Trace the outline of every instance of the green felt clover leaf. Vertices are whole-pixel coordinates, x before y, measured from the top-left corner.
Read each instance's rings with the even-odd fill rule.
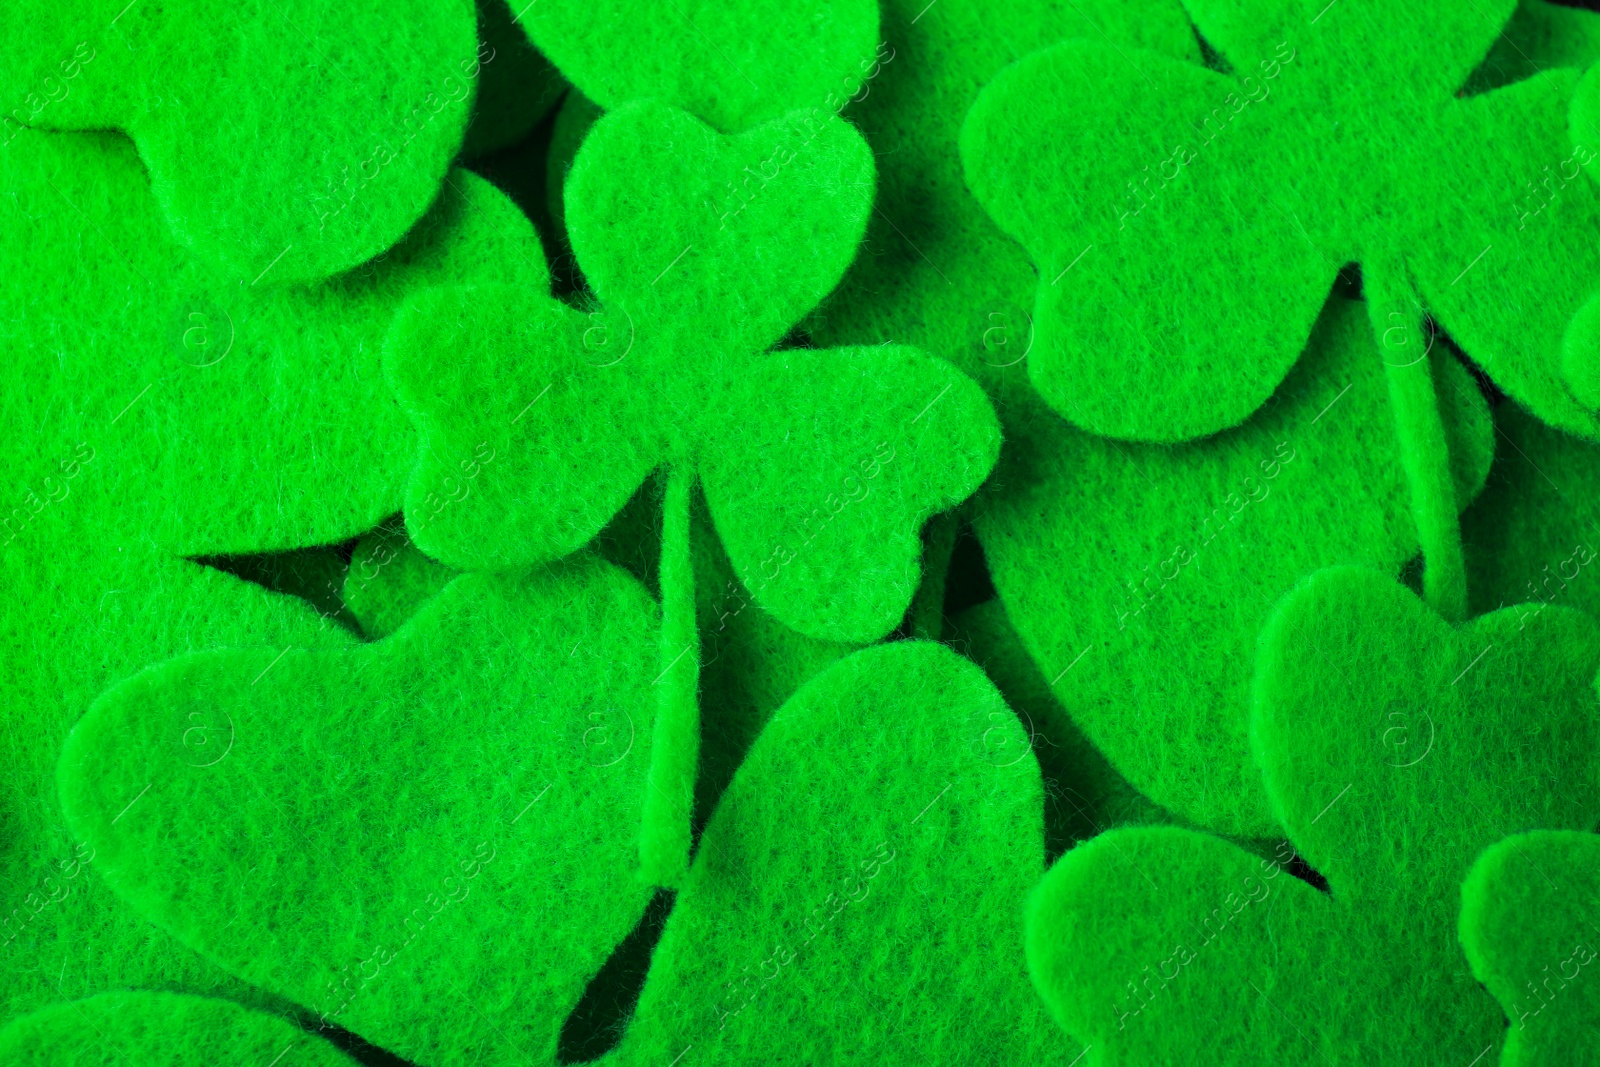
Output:
[[[1459,937],[1475,976],[1501,1004],[1511,1022],[1500,1062],[1503,1067],[1576,1067],[1600,1063],[1600,1044],[1594,1037],[1594,1021],[1600,1017],[1600,987],[1591,968],[1600,949],[1600,911],[1600,838],[1589,832],[1540,831],[1509,837],[1484,851],[1463,885]]]
[[[608,110],[634,100],[651,99],[685,109],[725,133],[745,130],[799,108],[825,106],[837,111],[860,84],[851,77],[859,61],[871,55],[877,42],[878,10],[875,0],[810,0],[782,3],[760,0],[730,3],[678,0],[666,7],[623,0],[578,3],[573,0],[546,0],[525,5],[516,18],[536,46],[589,98]]]
[[[385,642],[345,652],[230,650],[179,659],[150,669],[106,694],[74,730],[61,754],[60,790],[70,823],[96,851],[96,870],[133,908],[230,971],[411,1060],[433,1064],[554,1062],[558,1030],[591,976],[639,919],[650,893],[632,874],[650,738],[657,609],[636,582],[611,565],[591,560],[517,579],[463,575]]]
[[[1589,436],[1600,436],[1600,423],[1562,377],[1562,333],[1600,274],[1600,247],[1591,237],[1600,216],[1600,193],[1576,179],[1580,162],[1567,140],[1566,113],[1578,72],[1558,69],[1475,97],[1455,97],[1515,7],[1512,0],[1464,6],[1445,0],[1398,6],[1378,0],[1186,0],[1199,31],[1232,67],[1232,75],[1147,54],[1132,69],[1124,51],[1090,40],[1064,43],[1029,56],[997,76],[978,98],[963,128],[961,148],[969,185],[999,225],[1027,248],[1039,272],[1029,377],[1056,412],[1093,432],[1134,439],[1177,442],[1239,424],[1271,395],[1302,351],[1340,266],[1352,261],[1408,274],[1407,288],[1503,390],[1551,424]],[[1547,172],[1558,174],[1554,200],[1532,195]]]
[[[849,1060],[880,1063],[1069,1063],[1078,1052],[1060,1037],[1029,992],[1022,954],[1023,904],[1044,865],[1040,774],[1021,726],[980,671],[940,645],[903,642],[857,652],[811,680],[766,725],[712,817],[656,948],[636,1012],[614,1057],[619,1064],[666,1064],[683,1054],[686,1062],[808,1064]]]
[[[12,1067],[208,1067],[213,1064],[283,1064],[287,1067],[351,1067],[353,1062],[332,1045],[271,1015],[249,1011],[229,1001],[159,992],[113,992],[83,1000],[54,1005],[0,1029],[0,1059]]]
[[[1062,708],[1140,792],[1187,820],[1231,834],[1266,837],[1276,828],[1248,748],[1250,666],[1257,636],[1273,604],[1303,576],[1321,567],[1357,563],[1396,575],[1419,546],[1384,368],[1360,302],[1332,300],[1300,361],[1271,403],[1237,429],[1180,446],[1121,444],[1082,433],[1023,393],[1008,406],[1011,440],[988,490],[975,501],[975,527],[1001,601]],[[1492,452],[1492,427],[1483,400],[1467,374],[1437,343],[1432,352],[1459,500],[1466,502],[1483,485]]]
[[[275,650],[348,647],[354,640],[340,625],[312,613],[306,605],[216,570],[157,553],[137,534],[107,536],[71,521],[77,488],[102,475],[97,457],[62,482],[75,495],[49,505],[24,532],[52,551],[0,550],[0,645],[10,650],[0,688],[6,728],[0,734],[0,827],[0,1023],[53,1003],[114,989],[173,988],[229,998],[259,1008],[263,997],[128,908],[99,877],[96,848],[69,829],[57,801],[56,759],[71,729],[102,691],[155,661],[231,644],[269,646]],[[192,750],[204,750],[209,736],[200,731],[187,737]]]
[[[1262,633],[1256,676],[1252,739],[1275,813],[1294,848],[1327,880],[1326,895],[1283,872],[1292,849],[1264,861],[1223,840],[1175,828],[1116,829],[1066,854],[1045,879],[1030,906],[1027,954],[1035,984],[1063,1027],[1104,1063],[1434,1062],[1467,1064],[1500,1042],[1503,1026],[1495,1004],[1468,972],[1455,939],[1461,882],[1480,850],[1507,835],[1533,828],[1588,828],[1600,817],[1600,729],[1591,682],[1600,660],[1600,625],[1559,606],[1527,620],[1506,609],[1453,630],[1409,591],[1373,571],[1338,567],[1312,576],[1283,602]]]
[[[1133,63],[1143,62],[1144,48],[1174,59],[1199,61],[1200,52],[1179,0],[1079,0],[1062,6],[1026,0],[938,0],[883,0],[883,46],[860,71],[861,85],[846,111],[873,147],[879,174],[878,199],[860,255],[829,302],[806,323],[817,342],[834,345],[892,337],[948,359],[994,392],[998,381],[1013,377],[1026,384],[1036,272],[1025,251],[998,229],[966,187],[957,145],[961,124],[979,89],[1005,66],[1043,47],[1077,37],[1120,47]]]
[[[537,291],[446,289],[417,300],[395,323],[386,366],[396,391],[422,432],[422,453],[406,497],[407,530],[429,556],[468,569],[513,569],[564,555],[591,540],[657,465],[694,463],[728,557],[757,602],[788,626],[825,640],[865,643],[894,629],[917,587],[918,529],[927,516],[964,500],[986,476],[998,452],[998,426],[982,391],[946,363],[904,346],[766,352],[835,284],[852,256],[871,203],[871,159],[863,141],[841,120],[801,112],[730,139],[661,104],[640,104],[609,112],[589,134],[568,181],[567,218],[578,260],[603,304],[581,313]]]
[[[331,4],[323,0],[184,0],[166,3],[90,0],[76,4],[14,3],[0,15],[0,38],[15,42],[0,65],[0,138],[9,145],[26,125],[58,129],[124,129],[138,144],[170,232],[232,281],[266,278],[268,284],[315,281],[359,264],[396,243],[434,201],[465,130],[480,64],[471,2]]]
[[[1519,604],[1527,611],[1543,611],[1544,605],[1563,604],[1600,618],[1600,567],[1593,566],[1600,551],[1600,506],[1590,488],[1600,479],[1600,446],[1548,427],[1508,404],[1495,413],[1500,446],[1483,495],[1462,516],[1463,538],[1470,570],[1469,584],[1476,612]]]
[[[113,134],[49,134],[24,130],[0,155],[0,227],[12,239],[10,283],[0,287],[0,333],[7,342],[0,422],[12,444],[0,460],[12,497],[0,503],[0,544],[49,551],[49,544],[27,534],[28,517],[44,507],[72,509],[100,536],[131,530],[178,554],[248,552],[332,542],[364,531],[398,509],[415,449],[415,435],[382,378],[381,352],[391,319],[408,296],[441,280],[512,276],[542,286],[548,277],[534,232],[511,202],[473,174],[454,172],[440,201],[409,238],[377,262],[316,288],[276,289],[218,279],[166,234],[132,144]],[[85,476],[72,480],[63,464],[93,455]]]

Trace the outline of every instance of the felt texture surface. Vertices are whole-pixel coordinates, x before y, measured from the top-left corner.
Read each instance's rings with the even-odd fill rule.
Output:
[[[369,0],[331,5],[323,0],[188,0],[160,4],[91,0],[73,5],[31,2],[6,5],[0,36],[15,43],[0,65],[0,92],[7,103],[3,136],[10,142],[24,125],[54,129],[122,129],[132,137],[152,175],[155,196],[170,232],[232,283],[266,275],[271,284],[314,281],[358,265],[395,244],[430,206],[462,141],[479,71],[473,7],[468,0],[396,5]]]
[[[603,113],[602,109],[574,87],[564,97],[552,129],[551,141],[546,159],[546,183],[547,209],[553,222],[565,233],[565,208],[564,191],[566,179],[580,147],[589,130]]]
[[[283,1019],[246,1009],[224,1000],[151,992],[118,992],[53,1006],[19,1020],[0,1030],[0,1058],[13,1067],[198,1067],[213,1064],[283,1064],[287,1067],[352,1067],[354,1062],[328,1043],[301,1031]]]
[[[1465,88],[1469,94],[1505,86],[1557,67],[1587,69],[1600,55],[1600,12],[1538,0],[1520,0],[1515,10],[1490,49],[1483,63],[1468,80]]]
[[[1040,778],[1025,733],[982,672],[941,646],[902,642],[854,653],[811,680],[768,722],[711,818],[656,950],[636,1013],[613,1063],[667,1063],[680,1054],[702,1062],[812,1064],[848,1058],[865,1062],[1069,1063],[1078,1052],[1054,1028],[1027,986],[1022,955],[1022,904],[1043,869]]]
[[[918,586],[921,523],[968,496],[990,471],[999,449],[999,426],[982,390],[946,363],[903,345],[766,352],[833,286],[850,260],[870,206],[872,161],[859,135],[837,118],[807,130],[804,112],[729,139],[673,108],[643,103],[610,111],[589,133],[567,182],[567,219],[577,257],[602,304],[585,314],[534,290],[441,289],[413,302],[397,319],[388,342],[387,374],[422,434],[421,455],[406,496],[406,528],[427,554],[462,568],[511,569],[562,556],[592,539],[656,465],[694,463],[716,528],[743,585],[768,612],[812,638],[864,644],[897,625]],[[727,199],[727,185],[754,166],[765,180],[746,201]]]
[[[535,50],[514,20],[507,0],[475,0],[479,41],[477,92],[461,152],[464,156],[481,156],[507,147],[525,138],[559,100],[568,86],[552,65]]]
[[[1257,636],[1274,603],[1307,573],[1326,566],[1359,563],[1395,575],[1419,546],[1383,366],[1362,303],[1332,300],[1302,359],[1269,405],[1239,429],[1181,446],[1122,444],[1084,435],[1034,401],[1032,419],[1023,419],[1022,394],[1008,408],[1011,435],[991,487],[975,501],[975,528],[1005,610],[1062,707],[1133,786],[1178,816],[1224,833],[1267,837],[1275,826],[1247,745],[1251,662]],[[1459,501],[1468,502],[1484,483],[1493,449],[1487,408],[1473,383],[1440,342],[1431,350]]]
[[[425,556],[406,536],[403,521],[397,517],[384,523],[358,541],[342,585],[342,598],[366,637],[375,640],[389,636],[415,614],[420,607],[446,587],[458,572]]]
[[[1600,423],[1563,377],[1562,334],[1600,274],[1600,248],[1586,236],[1600,219],[1600,194],[1576,176],[1583,159],[1568,141],[1566,110],[1579,74],[1560,68],[1477,96],[1455,97],[1513,12],[1513,0],[1470,6],[1439,0],[1396,7],[1378,0],[1343,0],[1331,9],[1313,0],[1187,1],[1199,34],[1231,65],[1232,75],[1146,54],[1132,70],[1124,51],[1093,40],[1067,42],[1030,55],[996,76],[981,93],[962,128],[961,151],[969,186],[1002,229],[1026,246],[1039,274],[1028,375],[1055,411],[1092,432],[1132,439],[1176,442],[1236,425],[1268,399],[1300,354],[1341,265],[1374,260],[1404,264],[1420,303],[1504,391],[1550,423],[1594,437]],[[1547,199],[1535,193],[1548,165],[1560,191]]]
[[[810,638],[784,625],[754,601],[737,578],[717,538],[702,496],[696,493],[691,514],[690,546],[701,658],[699,687],[700,741],[693,811],[696,828],[703,826],[748,749],[772,714],[804,683],[858,646]],[[359,541],[344,584],[344,598],[365,636],[376,639],[392,633],[460,572],[425,556],[406,537],[402,523],[393,520]],[[592,550],[655,588],[659,560],[661,501],[658,483],[651,479],[597,537]]]
[[[71,509],[94,512],[100,534],[133,531],[178,554],[249,552],[330,543],[361,533],[398,509],[416,448],[414,432],[384,382],[379,360],[395,310],[424,287],[447,279],[510,278],[541,285],[546,275],[532,228],[505,198],[476,176],[456,171],[438,205],[408,239],[381,260],[318,288],[283,290],[216,277],[167,235],[131,143],[115,134],[47,134],[24,130],[0,156],[0,221],[11,244],[9,283],[0,287],[0,333],[7,345],[0,423],[27,445],[2,459],[16,488],[0,536],[43,550],[47,544],[22,532],[27,513],[52,496],[70,493]],[[59,466],[80,448],[95,454],[92,474],[66,486]]]
[[[1291,853],[1260,859],[1220,839],[1177,828],[1117,829],[1065,854],[1042,883],[1029,908],[1028,959],[1035,984],[1069,1034],[1093,1045],[1088,1059],[1105,1063],[1464,1063],[1492,1054],[1504,1035],[1499,1009],[1468,970],[1456,938],[1461,882],[1479,851],[1510,833],[1536,828],[1588,829],[1600,814],[1593,673],[1600,660],[1600,627],[1576,611],[1552,608],[1521,633],[1515,612],[1496,612],[1453,630],[1408,591],[1375,572],[1340,567],[1313,575],[1285,600],[1263,631],[1256,678],[1252,736],[1273,808],[1294,847],[1328,882],[1323,894],[1281,869]]]
[[[0,416],[10,446],[0,456],[0,481],[13,487],[0,521],[0,641],[9,651],[0,699],[6,714],[3,860],[0,887],[14,935],[0,961],[0,1018],[115,988],[178,989],[266,1004],[273,998],[238,982],[115,900],[93,871],[93,848],[68,831],[56,802],[55,760],[64,738],[98,693],[149,663],[222,645],[316,648],[350,643],[328,601],[323,617],[260,588],[290,576],[256,574],[257,586],[176,557],[251,552],[334,542],[359,532],[396,509],[415,444],[376,364],[390,315],[411,289],[431,278],[493,269],[531,235],[509,204],[478,178],[461,174],[411,238],[373,264],[318,289],[278,290],[217,278],[170,237],[130,141],[110,133],[51,133],[18,132],[0,157],[0,207],[13,248],[11,283],[0,288],[0,323],[9,353]]]
[[[661,670],[652,683],[657,704],[639,847],[641,877],[653,885],[676,888],[687,868],[692,840],[692,820],[700,736],[699,682],[701,657],[690,533],[695,474],[691,464],[675,464],[668,470],[664,490],[659,575],[661,622],[658,648]]]
[[[859,61],[871,54],[877,40],[878,9],[873,0],[807,0],[781,4],[766,2],[709,3],[704,0],[682,0],[668,7],[617,0],[583,4],[564,2],[528,5],[517,20],[535,44],[585,96],[607,109],[646,98],[685,109],[722,132],[739,132],[803,107],[837,111],[855,90],[848,79]]]
[[[1484,493],[1461,517],[1469,569],[1469,582],[1475,614],[1518,604],[1533,612],[1543,611],[1543,605],[1562,604],[1600,618],[1600,568],[1592,566],[1600,549],[1600,509],[1590,489],[1600,478],[1600,447],[1546,426],[1509,404],[1496,411],[1496,455]]]
[[[739,580],[720,543],[702,497],[697,497],[691,516],[690,542],[694,573],[697,625],[702,659],[700,671],[700,754],[694,804],[696,826],[703,826],[747,752],[773,714],[806,682],[857,648],[852,644],[811,638],[785,625],[757,603]]]
[[[1008,618],[1000,600],[992,600],[966,610],[951,621],[951,646],[983,669],[1021,721],[1044,772],[1047,801],[1074,844],[1117,826],[1170,823],[1174,818],[1135,789],[1094,746],[1057,699]]]
[[[63,806],[76,833],[96,850],[98,872],[132,907],[230,971],[416,1063],[439,1064],[554,1062],[558,1030],[591,976],[642,914],[650,893],[632,874],[648,753],[658,612],[643,590],[623,572],[598,560],[580,560],[523,578],[462,575],[386,641],[342,653],[240,648],[181,658],[149,669],[103,695],[66,741],[58,775]],[[184,743],[204,729],[221,752]]]
[[[1559,1064],[1588,1065],[1600,1063],[1600,1044],[1593,1029],[1600,1012],[1600,988],[1586,970],[1597,958],[1595,906],[1600,900],[1600,838],[1589,832],[1537,831],[1506,838],[1483,851],[1462,887],[1460,938],[1474,975],[1502,1005],[1510,1023],[1500,1063],[1506,1067],[1540,1067]]]
[[[1199,61],[1200,54],[1189,22],[1177,0],[1075,0],[1071,5],[1014,0],[991,4],[969,0],[882,0],[883,43],[870,62],[857,66],[862,84],[845,112],[872,145],[880,174],[878,196],[863,247],[837,292],[806,323],[817,342],[834,346],[891,337],[949,359],[1000,398],[1000,384],[1012,378],[1027,390],[1027,364],[1037,274],[1025,251],[994,224],[966,186],[957,144],[962,121],[981,88],[1004,67],[1039,49],[1066,39],[1086,38],[1122,49],[1129,62],[1143,63],[1146,49],[1176,59]]]
[[[100,534],[74,520],[71,496],[37,516],[27,532],[45,545],[81,546],[70,550],[22,552],[16,544],[0,552],[0,585],[7,593],[0,611],[0,646],[8,650],[0,700],[7,728],[0,732],[0,827],[0,1022],[56,1002],[121,988],[172,989],[223,996],[260,1008],[273,999],[249,988],[151,924],[115,897],[99,875],[96,848],[68,828],[56,798],[56,757],[71,728],[103,690],[155,661],[228,644],[315,648],[348,646],[354,640],[343,628],[299,602],[211,568],[161,555],[136,535]],[[95,459],[68,486],[96,476]],[[192,734],[188,740],[203,748],[204,734]]]

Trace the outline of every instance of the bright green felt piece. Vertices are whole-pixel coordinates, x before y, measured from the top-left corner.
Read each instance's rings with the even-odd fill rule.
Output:
[[[556,226],[564,232],[565,218],[564,187],[573,162],[589,130],[603,113],[601,108],[573,87],[566,95],[554,122],[549,150],[546,159],[546,187],[547,209]]]
[[[1118,825],[1169,823],[1173,818],[1131,786],[1093,745],[1060,704],[1006,616],[1004,605],[996,599],[966,610],[953,620],[951,645],[982,668],[1021,719],[1046,776],[1047,803],[1055,804],[1057,816],[1068,830],[1072,842],[1089,838]]]
[[[878,13],[875,0],[748,0],[732,3],[680,0],[665,6],[617,0],[583,3],[572,0],[549,0],[526,6],[519,22],[536,45],[583,94],[607,109],[646,98],[681,107],[723,132],[739,132],[800,108],[829,108],[834,112],[853,89],[848,82],[859,61],[872,53],[877,41]]]
[[[11,1067],[208,1067],[215,1064],[294,1067],[352,1067],[353,1062],[331,1045],[271,1015],[250,1011],[225,1000],[151,992],[114,992],[84,1000],[54,1005],[0,1029],[0,1059]]]
[[[1520,0],[1511,18],[1495,41],[1484,61],[1467,82],[1466,92],[1475,93],[1505,86],[1557,67],[1588,68],[1600,55],[1600,13],[1538,0]]]
[[[806,682],[854,650],[853,645],[809,637],[783,624],[754,600],[738,580],[701,500],[692,515],[691,541],[699,637],[702,658],[700,688],[701,721],[700,760],[694,807],[697,823],[703,824],[769,718]]]
[[[1234,76],[1145,53],[1131,68],[1127,52],[1098,41],[1069,42],[1031,55],[998,75],[980,95],[963,128],[961,147],[968,183],[1000,226],[1027,247],[1039,273],[1029,377],[1059,414],[1096,433],[1174,442],[1237,425],[1266,400],[1301,353],[1339,267],[1348,262],[1404,263],[1424,306],[1498,385],[1546,421],[1593,437],[1599,422],[1562,379],[1561,337],[1600,273],[1600,192],[1577,180],[1565,111],[1579,75],[1562,69],[1470,98],[1454,97],[1512,13],[1512,0],[1464,5],[1448,0],[1396,5],[1380,0],[1188,0],[1201,35],[1233,65]],[[1553,203],[1528,199],[1528,184],[1567,160],[1569,175]]]
[[[425,556],[406,536],[402,522],[396,518],[383,524],[358,541],[342,586],[343,599],[365,635],[374,640],[386,637],[397,629],[425,603],[445,588],[458,572]]]
[[[477,93],[462,149],[463,156],[479,156],[508,147],[525,138],[560,98],[568,86],[551,64],[533,48],[523,32],[513,22],[508,0],[476,0],[478,34],[480,39]],[[514,0],[519,8],[525,0]]]
[[[1474,974],[1500,1002],[1510,1022],[1501,1067],[1589,1067],[1600,1062],[1600,1040],[1596,1040],[1595,1023],[1600,1017],[1600,985],[1590,967],[1600,955],[1600,931],[1595,922],[1600,901],[1600,838],[1591,832],[1543,831],[1509,837],[1486,849],[1463,884],[1459,937]]]
[[[828,345],[871,342],[887,336],[946,358],[994,392],[1000,378],[1012,377],[1024,385],[1037,274],[1025,251],[998,229],[965,186],[957,144],[961,123],[981,87],[1007,64],[1057,41],[1081,37],[1112,44],[1138,59],[1146,48],[1176,59],[1198,60],[1201,54],[1178,0],[1076,0],[1071,4],[1013,0],[998,3],[975,0],[883,0],[884,43],[871,62],[857,66],[862,86],[846,113],[872,145],[879,170],[879,193],[862,251],[836,293],[806,324],[815,340]]]
[[[265,284],[314,281],[351,268],[395,244],[431,205],[461,144],[479,71],[471,1],[330,3],[325,0],[181,0],[165,3],[88,0],[84,3],[16,2],[0,13],[0,38],[14,43],[0,63],[0,140],[13,145],[21,124],[56,129],[125,129],[152,173],[156,197],[170,232],[233,283],[249,284],[261,274]]]
[[[1337,298],[1330,304],[1303,357],[1272,402],[1238,429],[1183,446],[1117,444],[1079,432],[1034,401],[1030,418],[1021,396],[1007,408],[1012,435],[990,488],[976,500],[976,529],[1001,600],[1060,704],[1133,786],[1181,817],[1230,834],[1268,837],[1275,829],[1247,744],[1249,668],[1258,633],[1272,605],[1305,574],[1324,566],[1355,562],[1396,575],[1418,545],[1383,364],[1362,304]],[[1483,483],[1493,453],[1487,408],[1469,377],[1438,343],[1432,353],[1460,502],[1469,501]]]
[[[864,643],[885,635],[900,621],[918,583],[919,528],[931,514],[960,502],[985,478],[999,449],[999,427],[980,389],[945,362],[900,346],[764,352],[831,289],[850,260],[870,206],[872,160],[851,127],[832,117],[810,132],[801,113],[730,140],[675,109],[631,104],[605,115],[587,139],[568,180],[567,218],[580,265],[604,304],[586,316],[534,289],[445,289],[418,300],[395,322],[386,367],[397,392],[423,433],[422,457],[407,493],[407,530],[427,554],[463,568],[511,569],[564,555],[591,539],[662,462],[695,462],[720,537],[741,580],[762,606],[790,627],[820,639]],[[755,168],[767,179],[746,201],[726,199],[733,180]]]
[[[620,1064],[716,1063],[815,1064],[826,1062],[1068,1064],[1078,1052],[1056,1032],[1028,987],[1022,955],[1023,904],[1043,869],[1040,777],[1020,724],[979,670],[939,645],[905,641],[855,653],[810,681],[769,721],[713,814],[655,952],[638,1007],[614,1060]]]
[[[94,848],[69,831],[56,801],[56,757],[66,736],[100,692],[152,662],[204,649],[237,644],[303,648],[348,646],[353,640],[343,628],[311,611],[306,604],[212,569],[157,554],[138,536],[104,536],[72,514],[75,494],[43,511],[26,531],[52,550],[29,553],[14,545],[0,551],[0,587],[7,591],[0,617],[0,645],[9,650],[0,700],[6,726],[0,737],[0,827],[0,1022],[58,1001],[120,988],[166,988],[226,996],[260,1006],[264,998],[153,926],[115,897],[100,878]],[[204,730],[181,737],[173,737],[199,752],[209,743]],[[95,459],[68,486],[103,475]]]
[[[1328,896],[1222,840],[1175,828],[1117,829],[1070,852],[1051,870],[1031,903],[1027,951],[1034,982],[1070,1035],[1095,1046],[1089,1060],[1104,1063],[1467,1063],[1500,1040],[1503,1024],[1497,1006],[1471,976],[1455,939],[1461,882],[1479,851],[1508,834],[1532,828],[1588,828],[1600,817],[1600,732],[1591,680],[1600,661],[1600,627],[1578,612],[1551,608],[1521,633],[1515,611],[1496,612],[1453,631],[1407,590],[1375,572],[1341,567],[1314,575],[1285,600],[1261,634],[1252,737],[1273,808],[1295,849],[1328,880]]]
[[[17,444],[0,462],[14,490],[0,512],[18,530],[21,514],[60,490],[59,464],[84,447],[95,454],[91,475],[71,483],[69,504],[101,535],[131,531],[179,554],[251,552],[335,542],[362,532],[398,509],[415,452],[415,435],[384,382],[380,364],[383,342],[396,309],[422,287],[447,279],[512,278],[541,286],[547,277],[533,230],[513,206],[482,179],[455,171],[440,202],[406,241],[372,265],[313,289],[276,290],[216,277],[167,236],[132,144],[115,134],[52,134],[24,131],[0,155],[0,229],[14,237],[8,285],[0,287],[0,334],[8,352],[0,396],[0,425]],[[49,551],[48,542],[28,538],[29,550]]]
[[[656,609],[636,581],[592,558],[520,578],[462,575],[385,642],[339,653],[239,649],[188,657],[153,667],[104,695],[66,741],[59,774],[62,802],[77,833],[97,850],[98,873],[139,912],[230,971],[406,1058],[428,1064],[553,1062],[558,1031],[589,979],[640,917],[650,894],[632,873],[654,698]],[[179,742],[195,722],[234,740],[224,754],[196,756]]]
[[[1595,565],[1600,548],[1600,504],[1591,488],[1600,482],[1600,447],[1546,426],[1508,404],[1497,410],[1496,459],[1483,495],[1461,516],[1469,566],[1469,584],[1475,613],[1516,605],[1535,613],[1545,604],[1563,604],[1600,618],[1600,565]]]
[[[350,565],[339,546],[318,546],[281,552],[244,555],[197,557],[194,561],[229,573],[275,592],[305,600],[319,615],[330,623],[336,623],[353,633],[361,633],[359,621],[344,602],[342,591],[347,582]]]
[[[13,285],[0,292],[0,330],[7,342],[9,379],[0,394],[0,422],[10,443],[0,463],[12,496],[0,509],[0,586],[8,591],[0,622],[9,656],[0,700],[6,712],[0,899],[19,933],[0,953],[0,1014],[6,1017],[58,1000],[120,987],[171,988],[263,999],[113,900],[91,870],[63,884],[80,855],[56,808],[55,757],[68,731],[102,690],[151,662],[222,645],[314,646],[349,642],[337,623],[226,575],[174,558],[179,553],[253,552],[349,538],[396,509],[413,456],[412,432],[382,380],[378,360],[389,317],[413,288],[440,277],[474,276],[533,241],[524,221],[488,184],[462,173],[412,237],[375,264],[314,290],[275,291],[217,279],[168,236],[131,144],[119,135],[23,132],[0,155],[0,216],[17,240]]]

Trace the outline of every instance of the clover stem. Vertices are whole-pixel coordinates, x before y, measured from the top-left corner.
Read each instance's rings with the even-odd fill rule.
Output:
[[[657,704],[640,839],[641,877],[652,886],[676,887],[687,870],[691,841],[691,825],[699,744],[698,694],[700,658],[690,537],[690,509],[695,477],[693,464],[681,461],[670,467],[663,502],[663,529],[659,574],[662,609],[660,640],[661,672],[655,682]]]
[[[944,512],[930,519],[925,530],[922,578],[909,612],[909,627],[911,635],[918,639],[938,641],[942,636],[944,618],[943,611],[949,566],[959,531],[959,518],[955,512]]]
[[[1402,265],[1386,262],[1364,266],[1363,285],[1370,317],[1384,360],[1402,461],[1411,491],[1413,515],[1423,553],[1423,598],[1449,623],[1463,622],[1468,614],[1466,574],[1454,480],[1451,473],[1448,443],[1433,380],[1431,336],[1425,335],[1423,311]]]

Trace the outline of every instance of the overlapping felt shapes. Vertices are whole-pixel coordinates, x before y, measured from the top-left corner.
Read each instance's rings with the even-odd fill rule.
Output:
[[[0,1061],[27,1065],[722,1064],[1600,1064],[1600,578],[1600,69],[1600,13],[1546,0],[1075,0],[886,0],[392,3],[27,2],[0,11],[0,338],[4,339],[0,472]]]

